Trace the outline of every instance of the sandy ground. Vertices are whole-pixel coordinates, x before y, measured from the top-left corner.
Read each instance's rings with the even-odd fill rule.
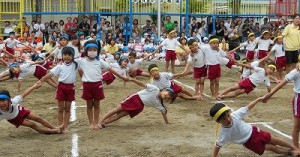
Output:
[[[109,125],[104,129],[96,131],[88,129],[88,121],[86,113],[86,108],[77,108],[77,120],[70,125],[70,133],[59,135],[43,135],[25,127],[16,128],[3,119],[0,123],[0,137],[1,141],[0,148],[0,157],[25,156],[37,157],[44,156],[55,156],[59,157],[72,156],[72,137],[78,134],[78,156],[99,156],[120,157],[151,156],[169,157],[182,156],[193,157],[195,156],[206,157],[211,155],[214,146],[215,136],[215,123],[209,116],[209,110],[216,100],[206,98],[202,101],[187,101],[178,99],[172,104],[168,105],[168,116],[172,124],[166,126],[160,112],[153,108],[145,107],[143,112],[133,119],[126,117],[116,122]],[[291,132],[293,124],[291,102],[293,95],[292,84],[288,84],[266,104],[260,103],[252,110],[245,119],[246,122],[272,122],[271,126],[291,136]],[[57,126],[57,110],[52,110],[48,107],[56,107],[56,102],[54,98],[55,89],[46,84],[41,88],[25,98],[23,104],[33,112],[48,120]],[[134,84],[129,82],[124,88],[122,81],[115,81],[112,85],[104,87],[106,97],[101,103],[101,116],[108,111],[118,105],[127,96],[142,89]],[[220,156],[227,157],[253,157],[258,156],[240,145],[233,144],[229,144],[220,150]],[[252,100],[266,93],[266,87],[260,86],[253,92],[248,95],[243,95],[234,99],[228,99],[234,101],[226,104],[235,109],[246,105]],[[222,90],[235,84],[239,78],[239,73],[237,69],[231,70],[222,66],[222,76],[220,84],[220,89]],[[20,94],[16,92],[17,82],[14,80],[0,83],[1,89],[6,89],[10,91],[13,96]],[[80,82],[77,80],[76,103],[79,106],[86,104],[81,98]],[[194,82],[190,75],[177,80],[193,87]],[[33,77],[24,81],[22,91],[29,87],[37,80]],[[275,136],[292,141],[268,129],[261,125],[256,126],[271,132]],[[209,89],[209,81],[205,82],[205,93],[210,94]],[[272,157],[277,155],[269,152],[265,152],[264,156]],[[145,83],[149,80],[145,78],[139,78]],[[142,68],[144,69],[151,63],[145,63]],[[183,67],[178,67],[177,71],[183,70]],[[163,64],[159,63],[161,69],[163,69]]]

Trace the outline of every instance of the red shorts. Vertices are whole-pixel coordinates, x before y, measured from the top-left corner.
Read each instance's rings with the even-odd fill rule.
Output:
[[[293,109],[293,113],[295,117],[300,117],[300,94],[295,94],[294,98],[293,99],[292,105]]]
[[[102,80],[108,85],[112,83],[116,78],[113,74],[112,72],[108,71],[102,74]]]
[[[284,56],[280,57],[275,57],[275,62],[277,70],[278,69],[285,69],[286,65],[286,57]]]
[[[19,112],[18,114],[14,119],[8,120],[8,122],[14,125],[18,128],[20,126],[30,113],[30,110],[27,109],[23,106],[19,105],[18,108]]]
[[[5,49],[6,47],[6,52],[7,50],[10,54],[15,55],[15,52],[13,48],[10,48],[6,46]]]
[[[39,65],[36,65],[36,69],[34,75],[36,78],[40,79],[47,74],[47,69]]]
[[[229,61],[226,65],[226,67],[230,68],[231,69],[234,64],[235,66],[235,62],[233,60],[229,59]]]
[[[261,59],[267,56],[268,51],[263,50],[259,50],[258,53],[258,54],[257,58],[260,59]]]
[[[271,141],[271,134],[269,132],[262,130],[261,130],[255,126],[252,126],[252,133],[250,137],[246,143],[244,143],[244,147],[245,147],[250,150],[256,153],[257,154],[262,155],[264,153],[265,149],[265,145]]]
[[[62,83],[60,82],[57,87],[56,93],[56,97],[55,98],[59,101],[74,101],[75,99],[75,85],[73,84],[68,84]]]
[[[178,94],[182,92],[182,87],[173,82],[171,82],[171,84],[170,88],[174,91],[175,97],[176,98]]]
[[[193,73],[194,76],[192,77],[197,78],[206,77],[207,75],[207,68],[208,67],[204,66],[200,68],[194,67],[194,75]]]
[[[241,80],[238,84],[240,88],[240,89],[244,89],[245,93],[247,94],[251,92],[256,87],[251,81],[249,78],[244,78],[246,79]]]
[[[84,58],[85,57],[85,53],[81,53],[81,57]]]
[[[169,60],[174,61],[177,59],[176,54],[174,50],[166,50],[166,54],[165,59],[167,61],[171,61]]]
[[[42,66],[48,70],[50,69],[50,67],[54,64],[50,61],[46,61],[46,63]]]
[[[138,95],[136,94],[131,94],[133,95],[129,95],[126,99],[125,98],[121,104],[121,106],[123,110],[128,112],[131,118],[132,118],[137,115],[142,111],[143,111],[144,105],[142,101]]]
[[[136,69],[135,71],[131,71],[129,75],[131,77],[141,76],[140,75],[144,72],[140,69]]]
[[[218,78],[222,77],[221,76],[221,69],[220,64],[216,64],[218,65],[208,65],[207,68],[207,73],[208,79],[212,80]]]
[[[246,58],[251,61],[254,60],[254,56],[255,52],[253,51],[247,51],[246,54]]]
[[[101,100],[105,98],[103,89],[102,85],[102,81],[98,81],[100,82],[83,82],[83,91],[82,98],[85,100]]]

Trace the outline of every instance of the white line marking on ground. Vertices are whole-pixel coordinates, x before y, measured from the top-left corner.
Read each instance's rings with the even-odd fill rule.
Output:
[[[255,122],[251,123],[248,123],[252,125],[257,125],[270,124],[275,124],[272,122]]]
[[[286,134],[279,130],[274,128],[271,126],[265,123],[262,124],[262,125],[271,130],[287,138],[292,139],[292,137],[291,136]]]
[[[71,156],[74,157],[78,157],[79,156],[78,151],[78,138],[79,138],[77,134],[75,133],[73,134],[72,135],[72,143]]]
[[[76,108],[86,108],[86,105],[81,105],[83,106],[76,106]],[[58,107],[49,107],[49,109],[53,110],[54,109],[58,109]]]
[[[173,79],[173,81],[188,88],[194,91],[196,90],[192,87],[188,85],[184,84],[181,82],[177,80]],[[204,93],[203,94],[203,95],[209,98],[211,98],[211,96]]]
[[[76,121],[77,117],[76,116],[76,105],[75,101],[72,101],[71,105],[71,109],[69,110],[71,110],[70,117],[70,122],[72,122]]]
[[[212,101],[209,103],[221,103],[234,102],[233,100],[226,100],[222,101]]]

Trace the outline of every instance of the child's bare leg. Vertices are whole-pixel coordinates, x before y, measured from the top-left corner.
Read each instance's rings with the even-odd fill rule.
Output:
[[[165,68],[165,72],[168,72],[170,61],[166,61]]]
[[[186,100],[201,100],[201,96],[200,95],[190,96],[183,93],[179,93],[178,96],[179,97]]]
[[[223,99],[228,98],[232,98],[240,95],[245,93],[246,92],[242,89],[238,89],[237,91],[227,94],[221,96],[219,97]]]
[[[94,117],[94,122],[93,120],[94,124],[93,122],[94,129],[98,129],[99,128],[98,125],[99,120],[100,108],[100,101],[98,100],[94,100],[94,109],[93,113]]]
[[[298,143],[299,139],[300,124],[300,118],[296,117],[294,117],[294,125],[292,133],[292,140],[295,147],[299,148],[299,141]]]
[[[200,95],[200,78],[196,78],[195,81],[195,95]]]
[[[172,74],[175,74],[175,60],[171,60],[171,70]]]
[[[240,89],[239,85],[238,84],[234,85],[236,86],[230,87],[226,89],[222,92],[219,94],[219,98],[220,97],[223,95],[225,95],[233,91]]]
[[[203,96],[204,88],[205,77],[201,77],[200,80],[200,92],[201,96]]]
[[[210,85],[211,95],[214,96],[215,95],[214,90],[215,92],[214,88],[215,90],[214,83],[214,79],[212,80],[210,80]]]
[[[61,132],[60,128],[57,128],[53,129],[41,127],[39,126],[35,123],[25,119],[22,124],[22,126],[26,126],[31,128],[35,130],[40,133],[47,134],[57,134],[61,133]]]
[[[68,132],[67,130],[68,124],[69,126],[70,115],[71,101],[65,101],[64,117],[64,132]]]
[[[273,136],[271,136],[271,140],[270,143],[266,144],[265,146],[266,150],[269,150],[278,154],[283,154],[290,155],[294,156],[294,157],[299,155],[300,154],[300,150],[299,152],[298,148],[291,144],[283,140]]]
[[[181,93],[182,93],[191,97],[193,96],[193,94],[187,90],[183,88],[182,89]]]
[[[118,114],[113,116],[109,118],[104,121],[104,124],[108,124],[118,120],[123,117],[128,115],[129,113],[127,111],[123,111],[119,113]]]
[[[277,72],[277,80],[282,80],[283,72],[283,70],[282,69],[278,69]]]
[[[63,124],[63,119],[65,106],[64,101],[58,101],[58,124],[61,125]]]
[[[58,129],[56,127],[49,122],[39,116],[32,113],[30,113],[27,117],[27,119],[32,120],[39,123],[48,128],[53,129]]]
[[[93,100],[89,100],[85,101],[87,102],[87,113],[90,125],[91,130],[93,127],[93,122],[94,124],[93,119],[94,119],[93,116],[93,105],[94,107],[93,102],[94,104]]]
[[[143,72],[142,71],[141,76],[146,77],[150,77],[150,74],[145,72]]]
[[[215,94],[214,97],[217,98],[219,93],[219,79],[221,78],[216,78],[214,82],[214,91],[215,89],[214,94]]]
[[[181,66],[182,64],[182,59],[181,55],[177,53],[177,55],[176,56],[180,63]]]
[[[111,110],[103,116],[99,122],[99,128],[102,128],[102,124],[104,124],[104,121],[109,118],[115,115],[116,114],[117,114],[123,111],[122,107],[120,106],[117,107]]]
[[[271,136],[271,139],[270,144],[277,145],[281,146],[282,147],[288,148],[294,150],[298,150],[298,148],[292,144],[287,142],[287,141],[281,139],[274,136]]]

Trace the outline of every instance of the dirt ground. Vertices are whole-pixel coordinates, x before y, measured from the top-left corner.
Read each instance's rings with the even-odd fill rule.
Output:
[[[29,128],[23,127],[16,128],[5,120],[0,121],[0,137],[1,141],[0,146],[0,157],[25,156],[35,157],[45,156],[58,157],[75,156],[74,153],[78,147],[78,156],[139,157],[139,156],[172,157],[178,156],[197,157],[206,157],[211,156],[214,147],[215,135],[215,123],[209,115],[209,110],[216,100],[205,97],[204,101],[187,101],[178,99],[172,104],[168,104],[168,116],[172,124],[168,125],[165,124],[160,112],[153,108],[145,107],[143,112],[132,119],[126,117],[118,121],[107,126],[107,128],[95,131],[88,128],[88,119],[86,113],[86,108],[82,107],[76,110],[77,120],[70,125],[69,129],[70,133],[59,135],[45,135],[39,134]],[[290,136],[293,124],[291,102],[293,95],[292,84],[288,84],[273,97],[267,104],[259,103],[248,115],[245,120],[247,122],[274,122],[269,125],[289,135]],[[22,103],[33,112],[48,120],[57,126],[57,110],[48,108],[57,106],[54,97],[55,89],[44,83],[44,86],[30,94]],[[106,98],[101,103],[101,116],[111,109],[119,105],[121,101],[128,95],[143,89],[132,83],[128,83],[124,88],[122,81],[116,81],[111,85],[104,88]],[[220,156],[225,157],[253,157],[258,156],[245,148],[241,145],[229,144],[220,150]],[[243,95],[226,104],[234,109],[247,105],[251,101],[260,96],[264,95],[267,91],[264,86],[260,86],[253,92],[248,95]],[[239,79],[240,75],[237,69],[230,70],[226,67],[222,67],[222,75],[220,83],[220,89],[223,90],[227,87],[234,85]],[[14,80],[4,82],[0,82],[1,89],[6,89],[10,91],[13,96],[20,94],[16,92],[17,82]],[[81,98],[80,81],[77,81],[76,98],[76,103],[78,107],[86,104]],[[195,82],[190,75],[186,77],[178,79],[178,81],[193,87]],[[33,84],[37,80],[34,78],[24,80],[22,92]],[[262,129],[269,131],[275,136],[282,138],[291,142],[291,140],[281,135],[270,130],[262,125],[256,125]],[[78,145],[72,145],[72,137],[78,135]],[[205,83],[205,93],[210,94],[208,80]],[[264,156],[273,157],[277,155],[269,152],[265,152]],[[178,67],[176,71],[181,72],[184,67]],[[148,62],[143,65],[144,70],[150,63]],[[139,78],[144,82],[149,81],[145,78]],[[158,63],[161,69],[163,69],[163,63]]]

